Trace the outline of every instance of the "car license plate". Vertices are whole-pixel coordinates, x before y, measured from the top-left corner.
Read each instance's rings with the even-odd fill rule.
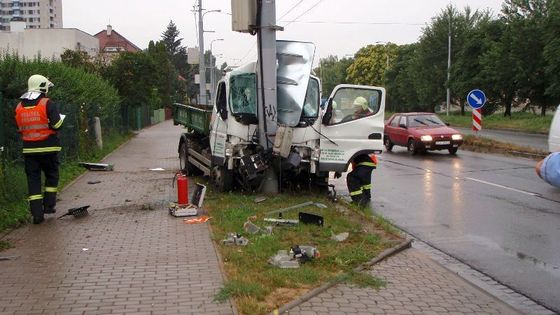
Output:
[[[436,141],[435,144],[438,145],[449,145],[450,143],[450,141]]]

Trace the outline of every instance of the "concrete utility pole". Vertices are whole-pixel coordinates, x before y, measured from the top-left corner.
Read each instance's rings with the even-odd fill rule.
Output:
[[[211,74],[211,81],[210,98],[210,102],[212,105],[216,105],[214,104],[216,92],[215,67],[215,61],[216,59],[213,52],[213,43],[217,41],[222,41],[225,39],[221,38],[219,39],[215,39],[211,41],[210,45],[210,49],[212,60],[210,76]]]
[[[263,148],[268,149],[272,148],[272,143],[269,137],[275,135],[277,127],[277,66],[276,31],[283,29],[276,25],[276,13],[275,0],[263,0],[257,2],[260,4],[258,8],[260,20],[257,21],[258,27],[257,33],[258,39],[258,81],[257,85],[258,89],[258,103],[257,110],[259,126],[259,143]],[[273,168],[269,168],[266,172],[263,187],[263,192],[268,193],[279,193],[279,186],[277,176]]]
[[[259,70],[258,68],[259,77],[257,85],[258,89],[258,104],[262,105],[258,107],[259,133],[260,143],[266,150],[272,146],[267,136],[275,135],[277,127],[277,73],[276,32],[279,28],[276,24],[276,13],[275,0],[262,0],[259,8],[260,12],[260,20],[258,32],[258,54]]]
[[[206,79],[205,75],[206,71],[205,63],[204,46],[204,33],[202,7],[202,0],[199,0],[198,16],[199,18],[199,95],[199,104],[207,105],[206,88]]]

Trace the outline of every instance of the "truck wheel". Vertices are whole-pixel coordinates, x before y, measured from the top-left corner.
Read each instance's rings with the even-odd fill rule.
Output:
[[[182,142],[180,146],[179,152],[180,170],[184,171],[187,175],[192,175],[194,170],[194,166],[188,161],[188,140],[183,142]]]
[[[227,192],[232,190],[233,186],[233,171],[229,170],[224,166],[215,166],[212,170],[211,179],[214,185],[219,192]]]

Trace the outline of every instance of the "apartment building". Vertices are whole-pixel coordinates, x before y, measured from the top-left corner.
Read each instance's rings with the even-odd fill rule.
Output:
[[[14,20],[26,22],[26,28],[31,29],[63,28],[62,15],[62,0],[0,0],[0,31],[10,31],[10,21]]]

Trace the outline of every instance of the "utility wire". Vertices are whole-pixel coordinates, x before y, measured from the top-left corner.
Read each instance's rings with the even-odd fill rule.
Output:
[[[310,24],[335,24],[356,25],[402,25],[419,26],[423,26],[426,24],[424,23],[411,23],[389,22],[361,22],[339,21],[306,21],[290,20],[288,21],[280,21],[283,22],[295,23]]]
[[[323,0],[320,0],[311,7],[298,16],[293,20],[295,22],[296,21],[304,15],[311,11],[313,9],[320,4]],[[286,27],[292,23],[294,22],[288,22],[284,27]]]
[[[302,3],[303,3],[303,0],[301,0],[293,6],[287,11],[279,18],[277,19],[280,20],[291,12],[298,6]]]

